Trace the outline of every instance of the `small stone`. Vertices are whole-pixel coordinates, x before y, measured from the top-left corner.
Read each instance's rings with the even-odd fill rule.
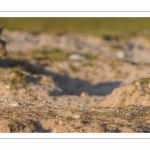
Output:
[[[111,111],[115,111],[115,109],[113,108],[108,109]],[[118,109],[117,112],[119,112]]]
[[[132,116],[132,113],[131,112],[127,112],[126,115],[131,116]]]
[[[132,128],[135,129],[138,127],[134,124],[133,126],[132,124]]]
[[[82,111],[83,109],[84,111],[84,108],[79,106],[77,106],[77,109]]]
[[[85,97],[89,96],[87,92],[82,92],[80,95],[80,97],[84,98]]]
[[[121,51],[117,53],[117,58],[122,59],[125,57],[125,53]]]
[[[10,85],[6,85],[6,89],[10,89]]]
[[[19,106],[18,102],[14,101],[10,103],[10,106],[15,106],[13,107]]]
[[[119,111],[121,110],[116,110],[117,113],[121,112]]]
[[[70,55],[69,59],[76,60],[83,60],[87,58],[78,54],[73,54],[71,55]]]
[[[45,106],[47,102],[48,101],[41,101],[37,103],[37,106],[41,107],[39,106]]]
[[[138,82],[135,82],[136,87],[137,86],[141,86],[142,85]]]
[[[143,112],[144,108],[141,104],[137,104],[137,105],[140,109],[141,110],[142,110]]]
[[[78,114],[74,116],[74,118],[79,119],[82,117],[80,116],[82,115]]]
[[[141,84],[139,82],[135,82],[135,86],[136,85],[138,90],[142,90]]]

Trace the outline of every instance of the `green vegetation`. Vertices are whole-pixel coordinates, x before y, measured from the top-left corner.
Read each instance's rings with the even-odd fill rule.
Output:
[[[70,69],[74,72],[78,72],[80,69],[72,65],[70,65]]]
[[[110,46],[111,48],[111,50],[116,51],[122,49],[122,47],[118,45],[114,45],[114,44]]]
[[[48,51],[44,51],[34,50],[28,52],[30,53],[26,54],[26,55],[31,57],[35,59],[44,60],[49,60],[53,62],[54,61],[62,61],[68,59],[68,58],[70,54],[71,53],[68,53],[59,49],[55,48],[52,49]]]
[[[44,51],[38,50],[39,49],[30,50],[30,51],[25,53],[20,51],[14,52],[16,53],[12,52],[8,52],[10,53],[5,57],[7,58],[11,58],[13,57],[15,59],[31,59],[35,58],[33,59],[44,60],[49,60],[53,62],[54,61],[62,61],[68,59],[70,55],[70,53],[63,51],[57,48],[52,48],[52,49]]]
[[[83,56],[87,59],[89,59],[94,60],[92,59],[97,59],[97,56],[93,55],[89,53],[82,53],[81,56]]]
[[[22,69],[19,67],[15,67],[11,70],[11,74],[13,75],[10,81],[11,81],[11,87],[15,89],[19,89],[20,88],[25,87],[26,81],[26,76],[22,73]]]
[[[134,81],[133,82],[133,83],[138,82],[141,84],[148,84],[150,81],[150,77],[144,77],[146,78],[141,78]]]
[[[26,76],[21,72],[25,71],[20,67],[13,67],[10,71],[7,76],[1,76],[0,82],[7,84],[5,85],[10,85],[11,90],[12,89],[16,89],[16,90],[21,88],[25,88],[26,87],[26,83],[27,81]]]
[[[108,41],[113,40],[118,40],[119,38],[119,36],[115,35],[111,35],[105,34],[101,37],[104,37],[102,38]]]
[[[128,34],[143,33],[144,30],[149,30],[150,28],[150,18],[47,18],[29,18],[31,17],[25,18],[26,17],[18,18],[20,17],[14,18],[6,18],[2,17],[4,18],[0,18],[0,25],[5,25],[6,29],[13,30],[17,30],[26,31],[30,32],[34,34],[38,34],[43,31],[47,32],[48,31],[52,31],[63,34],[63,32],[73,31],[80,32],[89,32],[98,35],[104,35],[103,37],[108,40],[112,38],[112,34],[114,38],[117,35],[123,35]]]
[[[48,60],[52,62],[61,61],[67,60],[71,54],[72,54],[74,53],[67,52],[57,48],[53,48],[48,50],[42,51],[37,49],[31,50],[30,51],[25,53],[20,51],[14,52],[16,53],[12,52],[8,52],[10,53],[5,57],[8,58],[12,58],[13,56],[13,59],[31,59],[35,58],[33,59],[43,60],[47,61]],[[97,59],[97,56],[94,55],[89,53],[82,53],[80,54],[79,52],[79,55],[84,56],[86,59],[91,60]]]

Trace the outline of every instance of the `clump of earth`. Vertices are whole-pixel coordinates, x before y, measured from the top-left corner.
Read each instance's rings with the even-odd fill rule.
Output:
[[[34,35],[26,32],[10,31],[5,30],[2,35],[2,39],[6,41],[7,56],[0,59],[0,95],[1,111],[0,122],[0,132],[87,132],[150,132],[149,120],[150,90],[148,86],[150,80],[149,71],[149,65],[150,61],[149,57],[150,49],[149,39],[141,35],[108,39],[100,36],[100,37],[87,34],[71,33],[41,33]]]

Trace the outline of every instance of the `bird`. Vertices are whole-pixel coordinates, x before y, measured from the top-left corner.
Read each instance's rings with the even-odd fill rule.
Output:
[[[6,55],[7,54],[6,47],[6,42],[0,38],[0,58]],[[0,28],[0,37],[4,28],[4,26],[3,26],[1,27]]]
[[[6,42],[4,40],[0,39],[0,57],[2,57],[6,55],[7,54],[6,47]]]
[[[4,28],[4,26],[0,27],[0,35],[1,35]]]

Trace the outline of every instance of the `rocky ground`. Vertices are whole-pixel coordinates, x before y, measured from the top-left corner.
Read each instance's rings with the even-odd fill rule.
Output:
[[[141,35],[136,35],[122,37],[108,36],[98,37],[92,35],[66,32],[56,33],[44,33],[32,34],[23,32],[11,31],[4,31],[2,37],[6,42],[8,55],[0,59],[0,108],[0,132],[76,132],[150,132],[149,116],[150,112],[150,90],[148,84],[150,80],[149,76],[150,68],[149,70],[150,58],[149,60],[150,48],[149,39]]]

